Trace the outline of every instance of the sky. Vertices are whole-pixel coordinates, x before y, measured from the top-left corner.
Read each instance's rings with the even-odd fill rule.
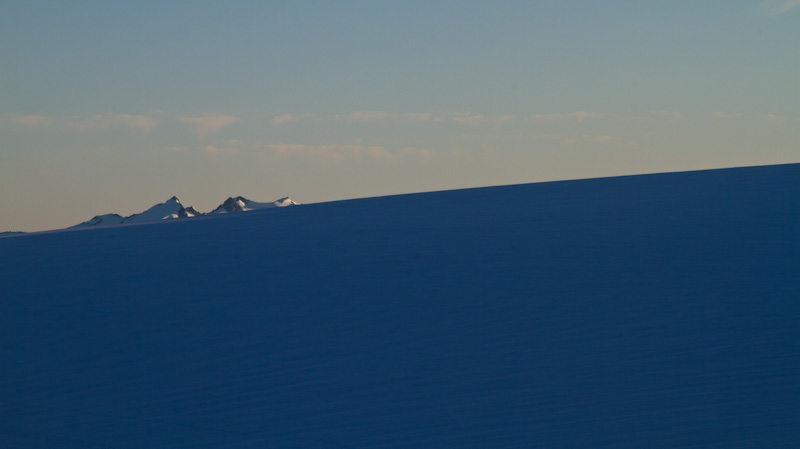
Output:
[[[213,1],[195,0],[116,2],[98,1],[0,0],[0,231],[34,231],[63,228],[105,213],[134,214],[176,195],[186,205],[207,213],[231,195],[267,202],[286,196],[305,203],[426,191],[644,173],[800,162],[800,0],[504,1]]]

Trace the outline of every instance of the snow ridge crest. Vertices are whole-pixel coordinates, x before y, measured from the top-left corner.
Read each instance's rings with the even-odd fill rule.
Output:
[[[199,212],[192,207],[184,207],[176,196],[172,196],[167,201],[157,204],[142,212],[125,217],[115,213],[110,214],[98,215],[89,220],[70,227],[70,229],[114,225],[170,219],[187,218],[205,215],[239,212],[291,206],[300,204],[287,197],[282,198],[273,202],[264,203],[252,201],[241,196],[229,197],[219,206],[207,214]]]

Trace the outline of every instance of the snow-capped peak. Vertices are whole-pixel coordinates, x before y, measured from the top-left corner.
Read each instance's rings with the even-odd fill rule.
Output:
[[[71,227],[77,228],[152,221],[156,221],[164,219],[172,219],[185,218],[206,215],[199,212],[192,207],[184,207],[176,196],[173,196],[166,201],[158,204],[140,213],[125,217],[115,214],[98,215],[89,220]],[[209,214],[216,214],[246,211],[296,205],[300,204],[287,197],[282,198],[274,202],[262,203],[249,200],[241,196],[229,198]]]
[[[131,215],[123,220],[123,223],[129,223],[160,220],[167,218],[171,218],[174,215],[178,216],[183,207],[177,197],[174,196],[163,203],[158,204],[138,214]]]
[[[278,200],[273,203],[274,204],[279,207],[282,207],[294,205],[299,205],[301,204],[294,201],[290,198],[289,197],[285,197]]]
[[[241,196],[230,197],[224,202],[209,214],[218,214],[234,212],[247,211],[295,205],[299,205],[299,203],[295,202],[288,197],[285,197],[273,202],[267,203],[262,203],[249,200]]]

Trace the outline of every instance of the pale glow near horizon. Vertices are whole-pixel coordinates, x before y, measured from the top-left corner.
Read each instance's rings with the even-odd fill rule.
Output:
[[[105,213],[133,214],[175,195],[198,210],[211,210],[227,197],[240,195],[264,203],[288,196],[302,203],[447,189],[641,173],[800,162],[800,67],[795,46],[800,40],[800,1],[624,2],[420,2],[231,2],[224,4],[146,1],[114,6],[98,1],[56,2],[51,0],[7,5],[0,20],[0,56],[4,68],[0,88],[0,231],[30,231],[63,228]]]

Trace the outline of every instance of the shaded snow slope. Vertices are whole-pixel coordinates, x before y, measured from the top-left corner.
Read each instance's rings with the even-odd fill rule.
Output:
[[[5,237],[16,236],[25,234],[25,232],[17,231],[3,231],[5,232],[0,232],[0,237]]]
[[[103,226],[119,224],[123,223],[124,218],[117,214],[105,214],[96,216],[89,220],[73,226],[69,228],[76,228],[98,226]]]
[[[800,447],[800,238],[800,164],[488,188],[366,199],[145,224],[25,235],[0,239],[0,361],[0,447],[120,448],[731,448]]]

